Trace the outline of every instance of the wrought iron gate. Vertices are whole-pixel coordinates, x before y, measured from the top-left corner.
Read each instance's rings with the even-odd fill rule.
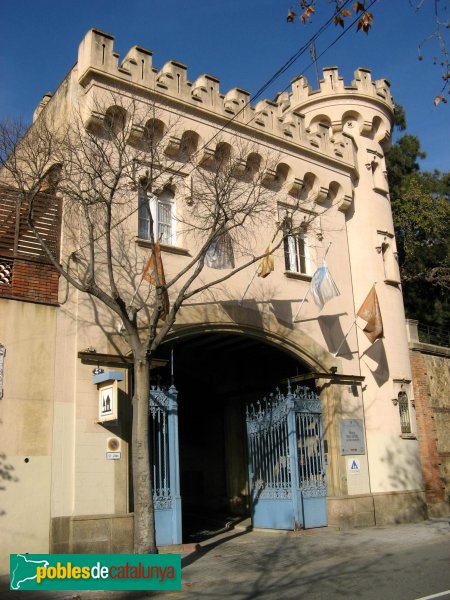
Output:
[[[153,497],[155,517],[156,540],[157,546],[176,544],[180,544],[182,535],[181,520],[181,509],[178,432],[178,410],[177,397],[178,393],[175,387],[171,386],[167,391],[159,388],[151,390],[149,400],[149,415],[150,419],[149,436],[152,464]]]
[[[254,527],[281,529],[314,528],[327,525],[326,500],[326,480],[323,443],[322,408],[319,397],[308,388],[299,386],[292,392],[289,384],[287,394],[283,395],[280,390],[266,398],[248,407],[246,416],[249,458],[249,476],[252,511],[252,519]]]

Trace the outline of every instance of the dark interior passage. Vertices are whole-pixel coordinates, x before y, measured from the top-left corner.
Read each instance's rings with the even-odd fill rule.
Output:
[[[235,516],[249,516],[247,448],[245,421],[245,408],[248,403],[260,400],[276,389],[282,381],[305,371],[304,367],[292,356],[269,344],[242,335],[230,334],[208,333],[186,339],[171,346],[167,344],[161,348],[160,357],[170,360],[172,346],[174,359],[174,382],[178,392],[181,498],[182,496],[184,539],[200,528],[208,529],[208,521],[219,523]],[[168,366],[157,373],[165,385],[170,382],[170,371]]]

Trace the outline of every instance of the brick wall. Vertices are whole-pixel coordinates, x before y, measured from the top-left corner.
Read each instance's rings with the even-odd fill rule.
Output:
[[[27,221],[28,203],[16,190],[0,185],[0,297],[49,304],[58,304],[58,272],[50,263],[48,257]],[[36,228],[55,258],[59,256],[59,245],[61,202],[53,193],[41,192],[33,199],[33,207]]]
[[[449,403],[450,375],[450,356],[437,356],[419,349],[411,349],[410,354],[413,377],[413,385],[416,409],[416,415],[423,476],[430,516],[438,516],[449,514],[450,476],[450,407]]]
[[[24,259],[15,258],[8,262],[12,265],[11,275],[9,279],[9,283],[0,283],[0,297],[50,304],[58,304],[58,288],[59,276],[57,271],[52,265]]]

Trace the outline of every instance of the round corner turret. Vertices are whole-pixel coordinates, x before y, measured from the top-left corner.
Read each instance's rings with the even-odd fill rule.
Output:
[[[305,124],[307,128],[321,120],[330,125],[334,134],[345,131],[352,136],[356,134],[373,139],[385,148],[390,142],[390,136],[393,119],[394,105],[390,90],[390,82],[386,79],[372,80],[371,70],[365,67],[361,67],[355,70],[354,78],[350,85],[346,85],[336,66],[323,67],[323,76],[320,81],[318,89],[313,90],[303,74],[292,80],[292,90],[289,96],[289,110],[299,112],[305,115]]]

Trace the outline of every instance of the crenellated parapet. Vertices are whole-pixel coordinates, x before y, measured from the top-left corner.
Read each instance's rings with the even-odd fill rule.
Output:
[[[306,116],[305,120],[307,131],[316,129],[318,123],[327,123],[331,128],[334,134],[341,133],[349,119],[358,124],[358,131],[360,135],[370,137],[383,144],[389,142],[393,117],[394,105],[390,91],[390,84],[386,79],[372,80],[371,71],[366,68],[359,68],[355,70],[353,80],[350,85],[345,85],[344,80],[339,74],[337,67],[325,67],[318,89],[312,89],[304,75],[298,77],[292,81],[291,93],[282,93],[277,99],[278,103],[282,108],[283,112],[299,111]]]
[[[390,91],[390,85],[388,81],[384,79],[372,81],[371,70],[366,68],[359,68],[354,71],[354,79],[350,85],[345,85],[343,77],[340,76],[337,67],[332,66],[323,68],[323,77],[320,82],[319,89],[313,90],[304,75],[302,75],[292,81],[292,92],[290,95],[290,108],[296,109],[301,106],[316,102],[320,97],[321,101],[325,98],[342,98],[343,96],[360,97],[361,99],[372,100],[385,105],[388,109],[393,110],[393,102]]]
[[[305,123],[305,117],[300,110],[293,108],[293,98],[286,94],[278,96],[274,101],[262,100],[252,107],[249,103],[250,93],[237,87],[224,93],[220,92],[220,80],[210,74],[204,74],[191,81],[187,78],[187,66],[177,61],[167,61],[159,71],[153,66],[152,52],[139,46],[132,47],[122,61],[114,50],[114,36],[93,28],[86,35],[79,48],[77,68],[78,83],[87,90],[92,82],[100,76],[114,79],[116,83],[124,84],[150,92],[154,96],[189,105],[202,112],[209,117],[213,115],[225,122],[232,119],[235,126],[240,126],[271,136],[317,154],[326,155],[334,160],[352,167],[354,163],[352,140],[344,135],[337,139],[332,138],[329,128],[323,127],[320,132],[307,129]],[[93,107],[90,114],[85,117],[86,122],[95,122],[102,119],[102,115],[98,113],[98,107]]]

